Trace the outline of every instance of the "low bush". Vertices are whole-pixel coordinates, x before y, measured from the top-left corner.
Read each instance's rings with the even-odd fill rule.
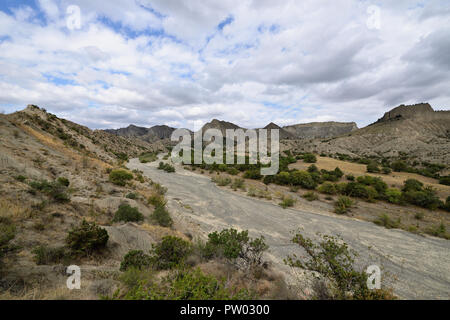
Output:
[[[165,227],[170,227],[173,225],[173,221],[169,213],[165,207],[166,206],[158,206],[160,207],[156,207],[151,217],[153,221],[154,221],[159,225]]]
[[[351,198],[344,196],[340,196],[335,202],[334,206],[335,210],[335,213],[340,214],[344,214],[348,212],[354,205],[355,203]]]
[[[423,184],[423,183],[415,179],[406,179],[408,180],[404,181],[404,185],[402,191],[406,192],[413,191],[422,191],[424,185]]]
[[[381,171],[378,164],[374,162],[372,162],[367,165],[367,172],[372,173],[379,173]]]
[[[106,230],[98,226],[94,223],[90,223],[84,220],[83,220],[80,226],[74,228],[70,230],[66,239],[67,246],[73,253],[78,255],[87,256],[106,247],[107,242],[109,238],[108,234]]]
[[[439,182],[440,184],[450,186],[450,175],[446,175],[448,176],[442,176],[439,178]]]
[[[205,245],[204,250],[204,258],[223,257],[238,268],[242,269],[260,266],[263,264],[262,257],[263,253],[269,248],[263,236],[256,238],[250,238],[247,231],[242,231],[240,232],[235,229],[225,229],[220,232],[213,232],[208,235],[208,241]]]
[[[19,176],[15,176],[15,179],[20,182],[22,182],[22,183],[26,181],[27,179],[26,177],[22,175],[17,175]]]
[[[31,188],[32,193],[38,191],[45,194],[51,198],[56,202],[61,203],[70,202],[70,197],[67,191],[67,186],[61,183],[67,183],[65,180],[60,181],[58,180],[54,182],[49,182],[45,180],[39,181],[33,181],[29,184]]]
[[[134,200],[137,199],[138,195],[135,193],[128,193],[126,196],[126,198]]]
[[[119,169],[115,170],[112,170],[109,175],[109,181],[119,186],[125,186],[127,182],[133,179],[133,174],[125,170]]]
[[[245,183],[243,179],[235,178],[231,186],[232,189],[236,191],[238,189],[240,189],[244,191],[246,190]]]
[[[227,177],[223,177],[217,176],[219,177],[212,177],[212,179],[211,180],[219,186],[226,186],[230,184],[231,184],[231,179]]]
[[[116,212],[114,217],[113,222],[117,222],[121,221],[126,222],[139,222],[144,220],[144,216],[139,211],[137,208],[132,207],[128,204],[122,203],[124,204],[121,204]]]
[[[70,258],[70,254],[65,247],[51,248],[47,246],[41,245],[32,250],[32,252],[34,255],[34,260],[37,265],[44,265],[57,264],[62,262],[66,262]]]
[[[314,154],[308,153],[307,153],[303,155],[303,161],[307,163],[315,163],[317,162],[317,158]]]
[[[420,191],[407,191],[403,193],[403,200],[408,203],[432,210],[439,208],[443,204],[439,198],[436,194],[436,191],[431,187],[427,187]]]
[[[139,161],[142,163],[146,163],[153,162],[157,160],[157,153],[152,152],[148,152],[146,153],[142,153],[139,157]]]
[[[400,227],[401,223],[401,222],[400,218],[396,220],[391,219],[389,215],[387,214],[382,214],[375,221],[374,219],[374,223],[380,226],[383,226],[388,229],[395,229]]]
[[[417,212],[414,217],[416,218],[414,219],[421,220],[424,218],[424,213],[422,212]]]
[[[12,249],[11,244],[10,246],[10,241],[14,239],[16,234],[16,228],[15,226],[10,219],[6,218],[0,217],[0,263],[5,254]]]
[[[190,243],[180,238],[172,236],[165,236],[160,243],[152,245],[152,249],[150,252],[151,262],[154,267],[161,270],[173,268],[183,263],[188,255],[192,252],[192,247]]]
[[[431,235],[449,240],[450,240],[450,235],[448,232],[447,234],[446,228],[443,222],[439,223],[441,224],[432,227],[426,230],[426,233]]]
[[[325,183],[320,186],[319,185],[318,191],[325,194],[331,195],[335,195],[337,192],[336,185],[330,182],[325,182]]]
[[[390,188],[385,191],[386,200],[389,202],[395,204],[400,204],[402,201],[402,192],[399,190],[395,188]]]
[[[253,170],[249,170],[245,171],[244,176],[244,178],[248,179],[261,180],[262,176],[263,177],[260,172],[260,169],[255,169]]]
[[[126,271],[131,268],[133,268],[141,270],[141,269],[150,267],[152,263],[151,261],[151,257],[143,252],[142,250],[130,250],[123,258],[120,265],[120,271]]]
[[[70,185],[70,181],[66,178],[64,177],[60,177],[57,179],[57,183],[63,186],[68,187]]]
[[[311,191],[306,193],[303,195],[303,198],[309,201],[314,201],[319,199],[319,197],[315,192]]]
[[[158,168],[159,170],[163,170],[168,173],[172,173],[175,172],[175,167],[174,167],[171,165],[167,163],[161,162],[160,161]]]
[[[290,196],[283,196],[282,201],[278,204],[284,209],[285,209],[289,207],[293,207],[295,205],[296,201],[295,199]]]
[[[148,202],[148,203],[152,205],[156,208],[159,207],[163,207],[166,205],[167,201],[166,201],[164,196],[160,194],[153,194],[149,197]]]
[[[357,253],[351,250],[345,242],[340,238],[327,235],[319,235],[321,239],[318,245],[311,239],[305,237],[301,234],[296,234],[292,240],[292,242],[299,245],[306,252],[306,257],[289,256],[285,259],[285,263],[289,266],[306,270],[313,271],[314,275],[312,279],[314,291],[313,298],[324,300],[390,300],[395,298],[390,290],[383,289],[373,290],[369,290],[367,284],[368,274],[363,270],[357,270],[354,265]]]
[[[381,170],[383,174],[390,174],[392,172],[391,168],[384,166]]]
[[[246,300],[253,299],[256,297],[245,289],[238,290],[228,286],[226,279],[218,279],[211,275],[206,275],[199,269],[178,269],[172,271],[164,278],[160,282],[150,281],[146,282],[141,280],[126,293],[123,299],[132,300],[226,300]],[[137,272],[132,269],[127,272]]]

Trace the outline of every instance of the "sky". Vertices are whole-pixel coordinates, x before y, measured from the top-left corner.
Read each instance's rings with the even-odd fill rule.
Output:
[[[397,105],[429,102],[435,110],[450,110],[450,4],[448,0],[422,1],[409,0],[383,1],[345,0],[288,0],[280,1],[258,0],[185,1],[177,0],[115,0],[103,1],[81,0],[0,0],[0,112],[8,113],[23,109],[27,104],[35,104],[55,114],[92,128],[119,128],[133,124],[147,127],[160,124],[195,129],[214,118],[229,121],[247,128],[258,128],[275,121],[279,126],[317,121],[355,121],[360,128],[373,122]]]

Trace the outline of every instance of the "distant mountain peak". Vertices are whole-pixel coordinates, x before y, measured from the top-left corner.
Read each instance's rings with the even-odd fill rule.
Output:
[[[265,125],[264,129],[282,129],[281,127],[276,124],[272,122],[270,123],[266,126]]]

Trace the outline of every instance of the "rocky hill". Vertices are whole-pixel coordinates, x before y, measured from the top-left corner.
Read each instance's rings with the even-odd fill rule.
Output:
[[[364,128],[356,130],[342,136],[328,139],[317,139],[293,143],[285,147],[301,151],[313,151],[318,153],[333,154],[339,153],[357,157],[376,157],[392,159],[403,157],[413,160],[430,162],[435,163],[450,164],[450,111],[434,111],[429,104],[419,104],[411,106],[400,106],[391,110],[375,123]]]
[[[139,139],[150,143],[154,143],[160,140],[170,139],[170,137],[175,128],[173,128],[163,125],[154,126],[150,128],[140,127],[133,125],[131,125],[126,128],[114,129],[108,129],[104,131],[118,136],[132,138],[139,138]]]
[[[119,266],[124,254],[133,249],[147,250],[164,235],[175,235],[175,230],[147,224],[113,222],[113,218],[120,205],[125,203],[138,209],[147,220],[155,209],[147,201],[149,196],[158,192],[148,179],[136,172],[132,173],[132,180],[122,186],[112,183],[109,178],[109,172],[119,167],[124,155],[133,156],[145,151],[153,151],[154,146],[142,141],[115,136],[102,131],[93,131],[87,128],[57,117],[35,106],[29,106],[25,110],[7,115],[0,115],[0,230],[2,238],[0,244],[0,299],[98,299],[100,295],[111,295],[119,284],[114,275],[119,274]],[[67,255],[65,244],[69,230],[80,225],[83,220],[96,223],[107,231],[109,238],[104,252],[85,257],[73,257]],[[83,275],[83,290],[67,290],[65,268],[68,263],[80,265]],[[7,230],[13,237],[6,246],[3,235]]]
[[[290,133],[297,139],[329,138],[342,135],[347,134],[354,131],[358,129],[356,123],[352,122],[347,123],[333,122],[316,122],[312,123],[299,124],[288,126],[283,127],[283,129]]]

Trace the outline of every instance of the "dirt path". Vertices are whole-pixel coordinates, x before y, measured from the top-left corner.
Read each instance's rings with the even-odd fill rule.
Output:
[[[142,170],[146,176],[168,188],[168,206],[171,213],[180,225],[189,226],[192,234],[206,234],[213,231],[232,227],[249,231],[252,236],[264,235],[270,247],[269,257],[278,269],[285,273],[288,279],[292,279],[292,271],[281,262],[288,254],[298,252],[298,248],[290,243],[292,232],[301,228],[306,236],[314,237],[317,232],[328,234],[341,235],[348,244],[360,254],[359,263],[363,266],[374,264],[382,265],[383,274],[390,274],[395,280],[392,284],[397,295],[407,299],[450,299],[450,241],[441,239],[421,236],[398,230],[390,230],[377,226],[372,223],[342,217],[325,215],[290,209],[284,210],[277,206],[264,201],[246,197],[218,187],[207,178],[178,167],[176,173],[169,174],[155,168],[158,163],[142,164],[135,158],[128,163],[128,168]]]

